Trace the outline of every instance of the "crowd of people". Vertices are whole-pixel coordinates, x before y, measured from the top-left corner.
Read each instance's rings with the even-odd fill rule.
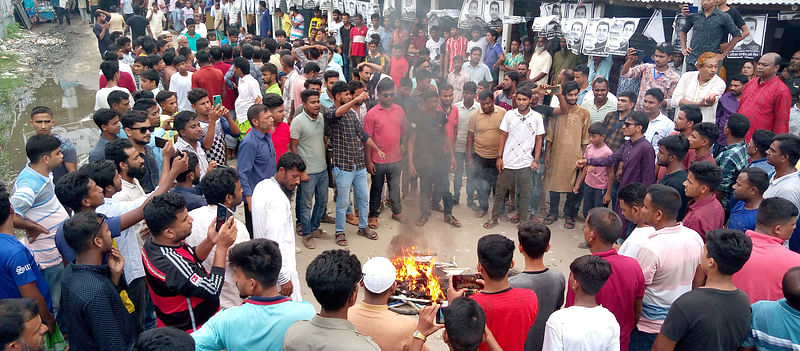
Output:
[[[741,15],[722,0],[703,0],[700,12],[691,15],[681,31],[703,28],[690,42],[681,34],[680,48],[662,42],[644,59],[631,47],[622,65],[612,65],[612,57],[579,56],[566,49],[566,40],[513,33],[506,51],[496,30],[429,27],[372,15],[370,19],[333,10],[331,24],[318,9],[307,30],[299,10],[275,11],[281,27],[273,31],[269,11],[256,32],[249,19],[219,15],[226,4],[215,1],[209,18],[169,14],[139,29],[129,17],[122,28],[113,28],[117,16],[141,16],[139,3],[120,13],[95,10],[95,31],[102,59],[93,115],[100,137],[81,166],[72,141],[52,131],[58,117],[46,106],[33,107],[29,123],[36,133],[24,145],[28,162],[11,186],[0,188],[0,307],[0,345],[9,350],[52,348],[68,343],[74,350],[240,350],[424,350],[429,335],[444,327],[444,341],[453,350],[668,350],[785,349],[800,342],[800,237],[796,228],[800,203],[800,89],[800,50],[782,71],[783,57],[771,51],[758,58],[754,74],[719,74],[724,52],[742,39]],[[418,321],[389,311],[386,305],[396,288],[397,270],[386,257],[362,258],[344,249],[323,251],[307,266],[302,283],[296,257],[301,248],[316,250],[316,240],[331,240],[345,248],[353,240],[379,240],[380,217],[423,228],[436,210],[448,226],[462,227],[452,208],[463,203],[490,230],[504,220],[518,225],[517,237],[487,234],[476,242],[480,292],[447,285],[446,304],[421,308]],[[576,244],[592,253],[573,260],[566,275],[544,264],[554,223],[573,230],[582,216],[584,240]],[[303,302],[301,286],[310,288],[321,310]],[[525,257],[521,274],[511,273],[517,249]],[[420,216],[407,216],[403,203],[415,198]],[[150,12],[164,12],[164,2],[156,1]],[[333,224],[333,235],[322,229],[321,223]],[[232,215],[243,206],[244,222]],[[335,207],[327,211],[332,188]]]

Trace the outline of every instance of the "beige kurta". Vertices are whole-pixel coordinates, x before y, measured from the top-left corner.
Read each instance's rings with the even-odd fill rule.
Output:
[[[577,172],[575,165],[577,160],[583,156],[583,147],[589,143],[588,128],[590,124],[590,113],[579,106],[568,114],[554,117],[549,123],[546,141],[552,142],[550,154],[550,168],[546,169],[545,186],[546,191],[563,192],[571,192],[576,180]]]

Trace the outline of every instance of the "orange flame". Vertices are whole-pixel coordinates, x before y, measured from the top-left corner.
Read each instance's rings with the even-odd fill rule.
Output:
[[[421,292],[431,296],[431,300],[435,302],[444,298],[444,294],[437,278],[434,274],[434,267],[435,259],[432,257],[429,262],[418,262],[414,254],[416,247],[412,245],[411,249],[402,249],[402,256],[396,258],[391,260],[397,269],[397,280],[400,281],[410,282],[409,290]],[[417,283],[418,279],[424,276],[426,283],[422,284]]]

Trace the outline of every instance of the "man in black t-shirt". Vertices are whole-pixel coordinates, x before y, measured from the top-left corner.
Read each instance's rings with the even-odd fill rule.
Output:
[[[687,207],[689,198],[686,196],[683,183],[686,179],[688,174],[682,163],[684,158],[688,151],[689,147],[688,139],[680,134],[675,134],[663,138],[659,140],[658,145],[659,149],[656,155],[657,165],[665,167],[666,171],[664,177],[657,183],[669,186],[677,191],[681,195],[682,205],[678,213],[677,221],[681,221],[687,212]]]
[[[145,36],[146,34],[147,27],[149,23],[145,18],[141,16],[142,9],[138,6],[134,6],[134,14],[126,19],[126,23],[125,34],[131,33],[131,38],[134,39],[138,38],[141,36]]]
[[[741,231],[730,229],[718,229],[706,233],[706,243],[699,265],[706,277],[704,286],[693,290],[679,297],[670,308],[660,332],[653,345],[653,350],[735,350],[741,345],[750,331],[751,310],[748,296],[734,285],[731,279],[733,274],[740,270],[750,256],[752,248],[752,240]]]
[[[452,195],[449,191],[448,171],[455,171],[456,163],[452,143],[447,135],[445,127],[448,121],[445,113],[437,109],[440,100],[438,94],[434,91],[427,91],[422,95],[423,105],[423,115],[416,121],[410,123],[408,148],[409,160],[409,171],[412,176],[419,174],[420,180],[420,195],[419,199],[420,217],[416,222],[416,226],[424,226],[430,216],[432,203],[438,203],[439,198],[443,200],[444,206],[443,210],[445,222],[454,227],[460,227],[461,223],[452,216]]]

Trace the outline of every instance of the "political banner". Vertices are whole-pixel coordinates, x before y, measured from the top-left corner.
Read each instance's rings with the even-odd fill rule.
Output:
[[[383,16],[386,17],[392,16],[395,13],[396,9],[395,0],[383,0]]]
[[[611,24],[611,19],[605,18],[593,18],[588,20],[588,24],[585,31],[583,43],[582,52],[584,55],[599,56],[607,56],[606,52]]]
[[[484,5],[484,10],[483,12],[484,16],[483,20],[488,24],[489,28],[496,30],[502,27],[503,23],[502,14],[503,16],[503,7],[504,5],[503,0],[485,0]]]
[[[744,20],[750,31],[750,34],[737,43],[727,57],[734,59],[750,59],[759,57],[762,55],[763,45],[765,38],[765,31],[767,15],[744,15]],[[731,39],[729,35],[729,40]]]
[[[593,3],[570,3],[566,5],[566,18],[587,19],[593,17]]]
[[[480,26],[484,26],[483,12],[484,0],[467,0],[463,3],[459,18],[458,27],[462,29],[469,29],[476,25]]]
[[[622,56],[626,55],[630,40],[636,31],[639,20],[638,18],[613,18],[611,22],[611,26],[606,47],[605,53],[613,55]]]
[[[416,18],[416,0],[402,0],[401,17],[404,20],[411,21]]]
[[[672,41],[673,48],[680,50],[681,46],[680,35],[681,29],[686,21],[685,17],[682,14],[678,13],[675,18],[673,22]]]
[[[567,18],[562,20],[562,30],[567,42],[567,48],[574,53],[580,55],[583,44],[583,39],[588,19],[584,18]]]

